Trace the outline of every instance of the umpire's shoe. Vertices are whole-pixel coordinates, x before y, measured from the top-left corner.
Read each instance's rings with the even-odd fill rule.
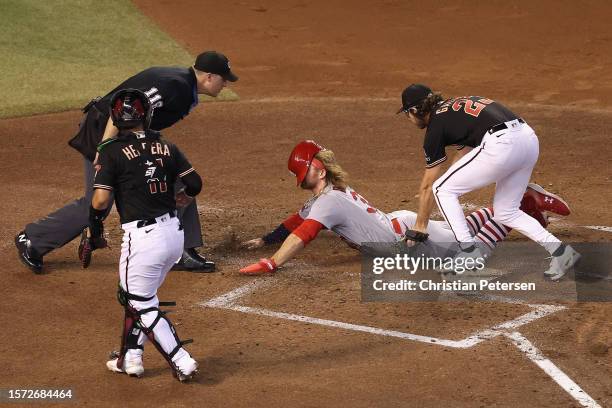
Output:
[[[184,249],[181,259],[173,266],[172,270],[179,270],[197,272],[206,273],[210,273],[215,271],[215,263],[206,259],[206,258],[201,256],[194,248]]]
[[[41,257],[37,255],[32,247],[31,242],[24,231],[22,231],[15,236],[15,243],[18,253],[20,259],[25,266],[26,266],[36,274],[42,273],[43,262]]]

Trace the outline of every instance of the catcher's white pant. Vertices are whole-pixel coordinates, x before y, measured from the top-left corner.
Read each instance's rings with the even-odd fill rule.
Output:
[[[122,224],[124,232],[119,269],[120,282],[123,289],[131,294],[152,299],[145,301],[129,300],[130,305],[137,310],[159,307],[159,300],[157,296],[157,290],[162,285],[167,273],[183,254],[184,234],[177,217],[171,217],[167,214],[156,218],[158,223],[139,228],[137,226],[138,221]],[[171,352],[176,346],[177,342],[171,327],[165,319],[160,319],[154,329],[156,340],[167,353]],[[141,319],[143,324],[150,327],[157,316],[156,312],[142,314]],[[175,362],[190,355],[182,348],[173,358]],[[141,331],[138,343],[140,345],[144,344],[146,337]],[[141,350],[129,350],[133,353],[141,354]]]
[[[458,243],[471,243],[475,241],[470,232],[459,199],[461,195],[486,186],[492,183],[497,183],[493,203],[494,219],[505,226],[515,229],[542,245],[551,253],[560,245],[560,241],[541,226],[539,222],[519,209],[522,198],[539,155],[539,141],[533,129],[525,123],[514,120],[506,123],[507,128],[497,132],[485,134],[481,144],[450,167],[433,185],[433,193],[440,210],[448,223]]]

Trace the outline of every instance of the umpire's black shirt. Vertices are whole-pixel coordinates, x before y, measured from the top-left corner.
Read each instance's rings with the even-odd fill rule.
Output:
[[[110,99],[117,90],[128,88],[134,88],[143,91],[149,98],[153,107],[153,114],[150,128],[159,131],[169,127],[185,117],[198,104],[197,86],[195,74],[192,68],[180,67],[151,67],[131,77],[112,90],[91,108],[79,132],[68,144],[74,148],[90,160],[94,160],[96,152],[96,147],[102,138],[109,115]]]
[[[166,140],[157,132],[151,130],[144,132],[135,132],[123,131],[114,139],[103,147],[99,159],[100,168],[96,173],[93,188],[108,190],[114,192],[116,206],[120,216],[121,223],[126,223],[137,220],[144,220],[157,217],[176,209],[174,185],[176,179],[185,177],[195,171],[178,147]]]
[[[518,118],[515,114],[501,104],[489,99],[478,96],[464,96],[447,100],[437,106],[431,114],[424,141],[424,148],[427,168],[433,167],[445,161],[447,157],[445,151],[446,146],[454,145],[460,148],[465,146],[474,147],[480,145],[485,133],[495,125]]]

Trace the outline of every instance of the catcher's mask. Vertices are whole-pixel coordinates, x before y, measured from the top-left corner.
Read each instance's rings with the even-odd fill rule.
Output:
[[[120,129],[131,129],[141,125],[145,131],[149,127],[152,115],[152,105],[145,93],[137,89],[121,89],[112,95],[110,105],[110,113],[114,126]]]
[[[296,177],[298,186],[302,183],[311,165],[315,161],[318,168],[324,169],[322,164],[314,157],[317,153],[325,149],[314,141],[310,140],[306,140],[297,144],[292,151],[288,160],[288,168]]]

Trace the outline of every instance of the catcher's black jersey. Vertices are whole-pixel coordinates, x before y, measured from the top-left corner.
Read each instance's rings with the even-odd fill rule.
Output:
[[[162,138],[158,132],[149,131],[145,132],[125,132],[120,134],[118,138],[105,145],[100,154],[99,161],[101,167],[96,174],[93,189],[106,189],[114,192],[116,205],[122,223],[127,223],[133,221],[154,218],[176,209],[174,184],[177,177],[183,177],[190,173],[195,171],[183,154],[175,145]]]
[[[495,125],[518,118],[515,114],[502,105],[492,100],[477,96],[464,96],[446,100],[438,106],[431,114],[424,141],[424,148],[426,159],[426,167],[433,167],[446,160],[445,147],[450,145],[476,147],[480,144],[486,132]]]
[[[139,89],[145,93],[149,98],[153,108],[152,118],[150,128],[154,130],[160,131],[171,126],[188,115],[193,108],[198,104],[197,86],[195,74],[192,68],[176,67],[151,67],[127,79],[99,100],[93,107],[100,113],[97,121],[102,122],[95,134],[89,133],[79,133],[68,143],[92,161],[95,156],[95,148],[101,140],[105,125],[110,115],[109,110],[111,97],[118,90],[129,88]]]

